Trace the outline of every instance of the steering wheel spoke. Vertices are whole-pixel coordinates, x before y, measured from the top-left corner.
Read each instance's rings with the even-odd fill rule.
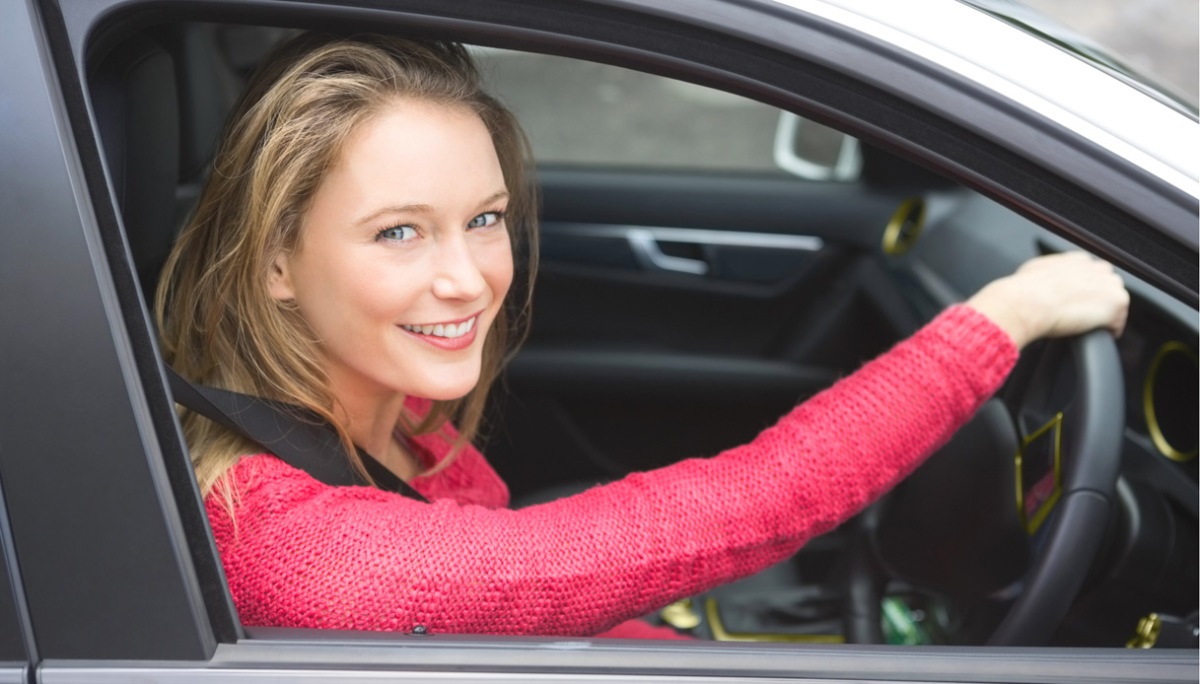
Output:
[[[1018,433],[1022,438],[1027,437],[1043,427],[1057,415],[1067,413],[1073,401],[1076,381],[1074,369],[1070,362],[1071,350],[1068,341],[1048,340],[1032,344],[1022,355],[1009,380],[998,394],[1011,415]]]

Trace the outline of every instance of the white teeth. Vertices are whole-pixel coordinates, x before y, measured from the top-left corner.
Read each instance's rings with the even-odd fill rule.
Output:
[[[476,320],[474,317],[459,324],[441,324],[417,326],[405,324],[401,326],[405,330],[416,333],[448,338],[451,339],[460,337],[468,333],[473,329]]]

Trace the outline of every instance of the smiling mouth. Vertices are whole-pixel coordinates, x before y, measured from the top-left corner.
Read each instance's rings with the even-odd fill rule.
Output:
[[[471,332],[474,328],[478,314],[468,319],[459,323],[443,323],[428,325],[410,325],[404,324],[400,326],[406,331],[416,334],[449,339],[461,338]]]

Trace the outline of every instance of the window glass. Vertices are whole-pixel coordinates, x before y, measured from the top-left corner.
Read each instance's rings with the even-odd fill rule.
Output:
[[[845,135],[807,120],[802,126],[792,125],[795,116],[784,121],[778,108],[714,89],[608,65],[551,56],[485,48],[473,48],[490,90],[514,111],[528,133],[539,163],[738,172],[793,173],[809,179],[850,179],[858,174],[851,164],[852,174],[816,171],[803,163],[797,168],[779,159],[801,155],[822,170],[835,167]]]

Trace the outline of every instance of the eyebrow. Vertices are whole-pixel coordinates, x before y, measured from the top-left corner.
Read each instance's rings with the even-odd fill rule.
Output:
[[[432,213],[434,210],[432,206],[427,204],[408,204],[404,205],[392,205],[384,207],[357,221],[354,225],[361,225],[366,224],[374,220],[383,215],[393,213]],[[509,196],[507,189],[503,189],[494,193],[478,203],[478,207],[482,207]]]

